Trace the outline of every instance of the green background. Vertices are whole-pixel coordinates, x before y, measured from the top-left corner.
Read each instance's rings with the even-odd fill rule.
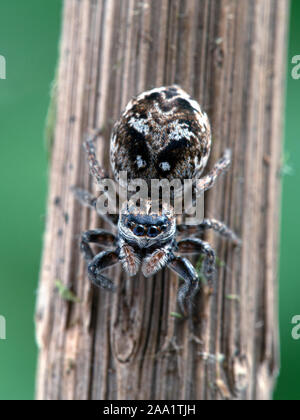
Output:
[[[61,0],[1,0],[0,11],[0,54],[6,58],[7,80],[0,80],[0,192],[1,206],[0,229],[0,314],[5,316],[7,324],[7,341],[0,340],[0,399],[32,399],[34,395],[34,384],[37,353],[35,343],[33,322],[45,213],[47,177],[47,155],[43,136],[49,100],[50,88],[56,65],[60,27]]]
[[[279,286],[280,306],[281,361],[281,371],[275,394],[275,399],[300,400],[300,341],[293,340],[291,336],[292,325],[291,320],[294,315],[300,315],[300,278],[298,264],[300,260],[299,251],[300,225],[299,221],[300,205],[300,123],[300,79],[294,80],[291,76],[292,69],[295,65],[291,63],[292,57],[300,54],[300,0],[292,0],[291,5],[290,31],[287,70],[287,90],[285,114],[285,134],[284,155],[285,175],[283,181],[281,227],[280,266],[280,282]]]
[[[34,384],[37,352],[35,344],[33,319],[40,259],[45,212],[47,177],[47,154],[43,136],[51,83],[54,75],[57,58],[62,0],[1,0],[0,15],[0,55],[5,56],[7,63],[7,80],[0,80],[0,130],[1,135],[0,170],[1,206],[0,229],[1,240],[0,245],[0,314],[7,318],[7,340],[0,340],[0,399],[32,399],[34,395]],[[300,208],[299,186],[300,182],[300,135],[299,116],[300,80],[293,80],[291,76],[291,57],[300,54],[300,0],[292,0],[290,38],[288,57],[287,92],[285,138],[285,175],[283,179],[283,192],[280,265],[280,316],[282,363],[281,374],[275,394],[276,399],[300,399],[300,341],[294,341],[291,337],[291,318],[300,312],[300,285],[298,272],[300,225],[297,220]]]

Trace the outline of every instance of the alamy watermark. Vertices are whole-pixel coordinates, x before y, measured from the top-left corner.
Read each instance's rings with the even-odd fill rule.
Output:
[[[291,63],[296,65],[292,68],[292,70],[291,75],[294,80],[296,80],[300,79],[300,55],[296,55],[292,57]]]
[[[6,320],[4,316],[0,315],[0,340],[6,340]]]
[[[183,180],[177,179],[170,181],[167,179],[152,179],[148,182],[143,179],[131,179],[128,183],[127,171],[120,171],[119,176],[118,183],[109,178],[101,180],[97,185],[97,190],[101,193],[96,202],[97,212],[102,215],[109,214],[117,214],[119,209],[124,208],[129,201],[137,208],[143,211],[143,206],[147,207],[146,203],[150,198],[151,202],[151,209],[152,213],[159,213],[161,203],[173,208],[175,215],[186,215],[185,224],[197,224],[201,223],[204,217],[204,194],[197,195],[193,191],[196,180],[188,179]]]
[[[6,79],[6,60],[4,56],[0,55],[0,79]]]
[[[300,338],[300,315],[295,315],[292,319],[291,323],[294,325],[295,325],[292,329],[291,335],[294,340],[299,340]]]

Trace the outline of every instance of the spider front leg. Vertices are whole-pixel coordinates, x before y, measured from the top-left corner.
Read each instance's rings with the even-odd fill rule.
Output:
[[[119,261],[119,251],[118,249],[114,251],[102,251],[92,259],[88,266],[88,276],[91,281],[97,286],[111,291],[115,291],[115,287],[112,281],[108,277],[103,276],[102,271],[118,263]]]
[[[94,142],[97,137],[102,133],[99,129],[91,138],[84,142],[84,147],[86,151],[90,170],[90,174],[94,177],[98,186],[102,185],[102,188],[106,186],[103,182],[109,180],[109,176],[102,167],[96,157]],[[115,228],[118,221],[118,215],[119,211],[116,208],[116,214],[110,213],[105,213],[101,212],[97,206],[97,198],[92,196],[89,192],[79,188],[73,186],[72,190],[75,196],[79,202],[85,206],[96,209],[99,216],[109,223]],[[108,188],[107,190],[103,190],[102,193],[105,199],[111,202],[115,203],[118,195],[116,191],[112,191]]]
[[[109,232],[102,229],[97,229],[93,230],[90,230],[83,233],[81,238],[80,247],[86,261],[88,262],[92,260],[95,256],[89,244],[94,243],[102,247],[111,248],[115,246],[116,239],[115,235]]]
[[[95,256],[89,244],[94,243],[100,246],[110,248],[116,245],[116,237],[111,233],[102,229],[96,229],[94,230],[90,230],[82,234],[80,245],[80,247],[85,259],[88,263],[88,277],[94,284],[102,288],[114,290],[114,286],[111,280],[101,274],[103,270],[119,262],[119,253],[118,249],[114,251],[103,251]]]
[[[96,209],[96,204],[97,198],[93,196],[87,191],[83,189],[76,187],[71,187],[71,191],[72,191],[75,197],[83,206],[88,207],[94,209]]]
[[[178,248],[178,252],[182,254],[204,254],[203,268],[203,272],[206,278],[209,280],[211,279],[215,268],[215,252],[211,246],[206,242],[202,241],[201,239],[195,238],[189,238],[181,240],[177,244]]]
[[[101,135],[101,130],[98,130],[92,137],[84,142],[84,146],[87,154],[87,158],[89,163],[90,171],[91,174],[95,179],[97,183],[101,183],[101,182],[104,178],[108,178],[108,175],[102,167],[96,157],[95,148],[94,143],[97,137]]]
[[[180,276],[184,279],[184,284],[179,288],[178,295],[178,302],[183,313],[186,313],[186,306],[188,310],[187,312],[190,314],[192,313],[192,306],[193,300],[199,289],[200,285],[199,278],[195,269],[188,259],[181,257],[174,256],[168,264],[168,266]]]
[[[236,245],[239,246],[241,245],[241,241],[238,237],[226,224],[215,219],[204,219],[201,223],[197,225],[189,225],[183,224],[177,225],[177,230],[180,234],[185,233],[183,234],[194,235],[203,234],[205,230],[211,229],[218,233],[221,236],[231,241]]]
[[[198,196],[202,194],[213,186],[216,180],[222,172],[223,172],[230,166],[231,160],[231,153],[230,149],[226,149],[222,158],[216,163],[211,171],[205,176],[196,180],[196,195]]]
[[[91,208],[95,210],[96,210],[98,215],[106,222],[110,224],[114,229],[116,229],[118,221],[118,214],[103,214],[97,211],[97,203],[97,198],[93,196],[87,191],[83,189],[76,187],[72,187],[71,190],[73,193],[75,197],[83,206]]]

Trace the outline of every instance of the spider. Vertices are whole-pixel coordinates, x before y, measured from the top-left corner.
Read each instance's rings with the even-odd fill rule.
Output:
[[[210,125],[207,115],[201,111],[200,105],[178,86],[156,88],[145,92],[130,101],[121,117],[114,127],[111,139],[111,165],[116,182],[121,182],[119,175],[121,171],[127,171],[129,179],[142,178],[149,184],[152,178],[173,180],[175,177],[193,179],[193,188],[197,197],[213,186],[219,175],[229,167],[231,158],[229,149],[206,176],[201,177],[210,153],[211,143]],[[199,238],[207,229],[212,229],[236,244],[240,244],[238,237],[225,224],[214,219],[204,219],[197,225],[177,224],[172,205],[162,204],[158,210],[153,211],[153,202],[149,198],[143,201],[143,206],[138,207],[129,199],[123,206],[118,215],[102,215],[113,227],[115,233],[102,229],[89,230],[82,234],[80,247],[87,264],[88,277],[95,285],[108,290],[115,290],[113,282],[103,274],[104,270],[120,262],[128,276],[135,276],[140,268],[146,278],[152,276],[166,266],[176,272],[184,281],[178,291],[178,302],[183,313],[190,307],[201,283],[196,270],[191,263],[184,255],[203,254],[203,273],[207,280],[211,282],[215,265],[215,252],[208,243]],[[99,182],[108,177],[96,158],[94,144],[95,137],[85,142],[91,175]],[[97,199],[88,192],[78,188],[74,188],[75,197],[84,205],[96,209]],[[95,255],[90,245],[92,242],[105,249]]]

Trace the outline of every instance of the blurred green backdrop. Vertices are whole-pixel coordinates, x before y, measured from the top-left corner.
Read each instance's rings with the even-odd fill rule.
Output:
[[[43,136],[49,100],[49,92],[56,65],[60,27],[62,0],[1,0],[0,13],[0,54],[6,58],[6,80],[0,80],[0,129],[1,135],[0,170],[1,206],[0,229],[1,234],[0,253],[1,257],[0,272],[0,315],[5,316],[7,325],[6,341],[0,340],[0,399],[32,399],[34,395],[34,384],[37,352],[35,344],[33,320],[45,214],[46,185],[47,177],[47,156]]]
[[[300,192],[299,188],[300,178],[300,79],[294,80],[291,75],[292,69],[296,65],[291,62],[293,56],[300,55],[300,0],[291,0],[291,10],[287,74],[287,92],[285,114],[285,139],[283,160],[284,164],[283,189],[282,198],[280,264],[280,286],[279,290],[280,302],[281,363],[281,371],[275,394],[275,399],[300,400],[300,341],[293,340],[291,334],[292,326],[291,321],[294,315],[300,315],[300,275],[298,271],[300,226],[299,220],[300,206]]]
[[[0,31],[0,54],[6,58],[7,70],[7,80],[0,80],[0,125],[1,129],[0,178],[1,215],[0,222],[1,241],[0,246],[0,315],[5,316],[7,323],[7,340],[0,340],[0,399],[32,399],[34,395],[34,384],[37,352],[35,344],[33,319],[45,216],[47,169],[46,149],[43,137],[51,84],[54,74],[57,58],[62,0],[1,0]],[[291,318],[300,313],[300,283],[297,268],[300,228],[297,218],[300,208],[300,199],[297,195],[300,179],[300,137],[299,115],[300,80],[293,80],[291,76],[292,65],[291,60],[294,55],[300,55],[300,0],[292,0],[290,38],[288,57],[287,96],[285,138],[285,162],[283,182],[283,193],[280,274],[280,314],[282,365],[281,374],[275,394],[276,399],[300,399],[300,364],[298,356],[300,351],[300,341],[294,341],[291,337]]]

